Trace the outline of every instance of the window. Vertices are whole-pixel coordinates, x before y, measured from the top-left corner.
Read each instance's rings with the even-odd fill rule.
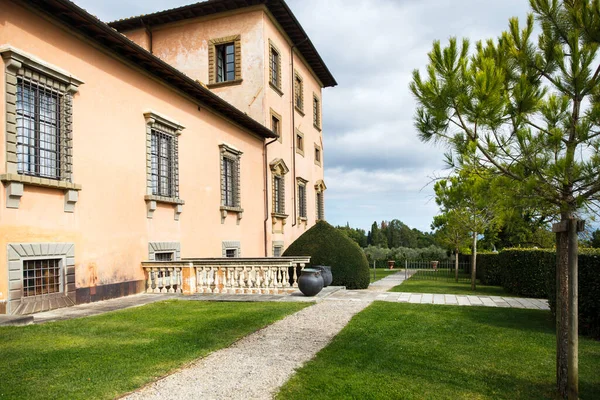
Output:
[[[271,130],[278,135],[278,141],[282,143],[282,118],[280,114],[276,112],[272,109],[270,109],[271,125]]]
[[[296,152],[301,155],[304,156],[304,134],[297,129],[296,130]]]
[[[235,45],[231,43],[216,46],[217,62],[217,82],[222,82],[231,81],[235,80]]]
[[[315,195],[316,202],[315,207],[316,205],[316,220],[325,220],[324,209],[324,192],[327,188],[323,180],[318,180],[315,186],[316,197]]]
[[[298,206],[298,217],[303,220],[307,220],[307,212],[306,189],[306,185],[307,181],[301,178],[298,178],[297,188]]]
[[[155,261],[165,262],[169,262],[174,260],[174,253],[172,252],[159,252],[155,253]]]
[[[226,258],[236,258],[237,256],[237,250],[235,249],[226,249]]]
[[[314,158],[315,164],[321,166],[321,149],[319,145],[315,144],[315,149]]]
[[[323,192],[317,192],[316,195],[316,211],[317,209],[316,218],[318,220],[323,220],[324,218],[324,207],[323,196]]]
[[[23,261],[23,297],[30,297],[63,292],[61,259],[44,259],[42,260],[29,260]]]
[[[296,109],[302,113],[303,113],[304,109],[303,83],[303,81],[301,77],[296,73],[295,72],[294,87],[294,104]]]
[[[274,245],[273,248],[273,257],[281,257],[283,252],[283,246],[278,245]]]
[[[285,214],[285,187],[284,178],[281,176],[274,176],[273,185],[274,213],[279,214]]]
[[[241,36],[237,35],[216,39],[209,40],[209,88],[211,85],[220,86],[241,83]]]
[[[282,95],[281,88],[281,56],[279,51],[271,40],[269,40],[270,48],[270,60],[269,69],[270,77],[269,81],[270,85],[278,94]]]
[[[175,173],[176,155],[174,143],[175,139],[173,136],[155,129],[153,129],[151,135],[151,163],[152,167],[151,171],[152,181],[152,194],[158,196],[173,198],[178,196],[178,188],[174,177]]]
[[[318,97],[314,93],[313,98],[313,124],[316,129],[320,130],[321,128],[321,116],[320,101]]]
[[[228,209],[237,209],[241,207],[240,196],[240,157],[242,153],[231,146],[225,145],[221,145],[221,189],[222,207],[226,207]]]

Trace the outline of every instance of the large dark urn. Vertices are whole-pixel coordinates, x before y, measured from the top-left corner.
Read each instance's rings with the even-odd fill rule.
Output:
[[[311,268],[319,269],[323,278],[324,283],[324,287],[328,287],[332,283],[333,279],[331,268],[330,266],[326,266],[318,265],[320,266],[315,266]]]
[[[319,269],[313,268],[304,268],[298,280],[298,285],[301,292],[306,296],[314,296],[318,294],[323,288],[324,284],[323,278]]]

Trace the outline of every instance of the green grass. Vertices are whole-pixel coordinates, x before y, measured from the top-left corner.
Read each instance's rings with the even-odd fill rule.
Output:
[[[373,274],[373,268],[372,268],[368,271],[370,271],[370,282],[372,283],[390,275],[397,273],[401,270],[398,269],[390,270],[386,268],[377,268],[376,271],[376,279],[374,279]]]
[[[443,294],[470,295],[500,296],[511,297],[522,297],[517,295],[506,292],[501,286],[489,286],[481,285],[477,279],[476,291],[471,291],[470,284],[466,280],[469,276],[463,273],[459,275],[459,282],[445,278],[440,278],[436,280],[428,279],[420,279],[421,270],[414,275],[400,285],[396,286],[389,291],[392,292],[401,292],[420,293]]]
[[[555,377],[555,336],[550,312],[537,310],[505,309],[478,307],[450,307],[376,302],[353,318],[334,340],[285,384],[278,395],[279,399],[506,399],[514,400],[549,399],[553,398]],[[579,343],[580,399],[600,399],[600,343],[581,337]]]
[[[242,337],[308,305],[299,303],[224,303],[189,301],[167,301],[92,317],[25,327],[0,327],[0,398],[39,399],[111,399],[137,388],[215,350],[229,346]]]

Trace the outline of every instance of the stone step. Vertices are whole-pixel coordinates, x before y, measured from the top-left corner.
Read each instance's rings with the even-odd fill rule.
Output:
[[[30,315],[0,315],[0,326],[20,326],[32,324],[34,320],[34,317]]]

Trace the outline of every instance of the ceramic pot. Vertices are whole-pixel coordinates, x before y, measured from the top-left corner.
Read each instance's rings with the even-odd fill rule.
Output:
[[[319,269],[323,278],[324,283],[324,287],[328,287],[332,283],[333,279],[332,275],[331,268],[330,266],[324,266],[318,265],[320,266],[315,266],[311,268]]]
[[[324,283],[323,278],[319,269],[309,268],[304,268],[298,280],[298,285],[301,292],[306,296],[314,296],[318,294],[323,288]]]

